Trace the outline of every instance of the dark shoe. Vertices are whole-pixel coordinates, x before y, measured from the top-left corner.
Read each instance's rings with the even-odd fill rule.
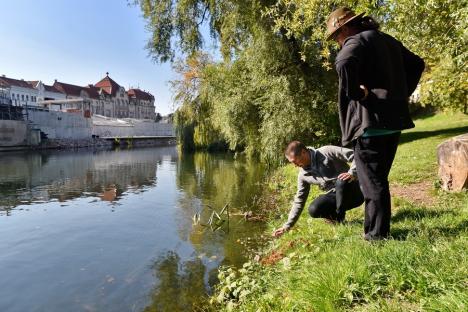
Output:
[[[336,222],[341,223],[343,223],[345,221],[345,217],[346,213],[344,212],[337,212]]]

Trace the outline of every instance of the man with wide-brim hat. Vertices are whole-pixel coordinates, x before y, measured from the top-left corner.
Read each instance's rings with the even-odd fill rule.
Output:
[[[361,13],[356,15],[350,8],[339,8],[331,13],[326,23],[327,29],[326,34],[328,39],[335,40],[341,48],[334,63],[339,77],[339,116],[342,135],[342,144],[353,146],[357,172],[365,200],[364,239],[369,240],[377,240],[389,237],[390,231],[391,206],[388,177],[397,148],[401,130],[414,127],[408,108],[408,99],[415,89],[424,69],[424,61],[418,56],[408,50],[396,39],[380,31],[378,23],[372,18]]]

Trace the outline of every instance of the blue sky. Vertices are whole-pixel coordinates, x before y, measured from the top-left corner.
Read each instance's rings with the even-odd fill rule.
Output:
[[[173,107],[170,89],[166,81],[176,78],[169,63],[161,65],[153,63],[144,47],[150,35],[145,29],[145,22],[138,7],[128,6],[126,0],[17,0],[11,1],[1,0],[0,5],[0,73],[13,78],[29,80],[41,80],[47,84],[52,84],[54,80],[80,85],[95,83],[105,76],[107,70],[114,80],[126,88],[131,87],[139,87],[152,93],[156,99],[156,111],[164,115],[172,111]]]

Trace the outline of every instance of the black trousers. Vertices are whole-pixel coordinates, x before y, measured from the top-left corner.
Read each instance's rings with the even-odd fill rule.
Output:
[[[339,219],[340,214],[344,215],[345,211],[346,211],[359,206],[365,201],[358,182],[354,181],[349,182],[337,179],[335,185],[335,191],[318,196],[309,206],[309,213],[312,218],[325,218],[335,220]]]
[[[390,232],[391,206],[391,199],[389,189],[388,177],[397,149],[400,133],[378,136],[364,138],[358,138],[354,143],[354,157],[357,169],[357,174],[361,185],[365,200],[365,212],[364,227],[365,239],[370,240],[384,238],[388,236]]]

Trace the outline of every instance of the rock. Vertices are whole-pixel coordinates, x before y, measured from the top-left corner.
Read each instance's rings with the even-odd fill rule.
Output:
[[[438,175],[442,181],[442,189],[449,191],[460,191],[464,188],[468,188],[468,133],[450,139],[442,143],[437,147],[437,151],[439,167]]]

